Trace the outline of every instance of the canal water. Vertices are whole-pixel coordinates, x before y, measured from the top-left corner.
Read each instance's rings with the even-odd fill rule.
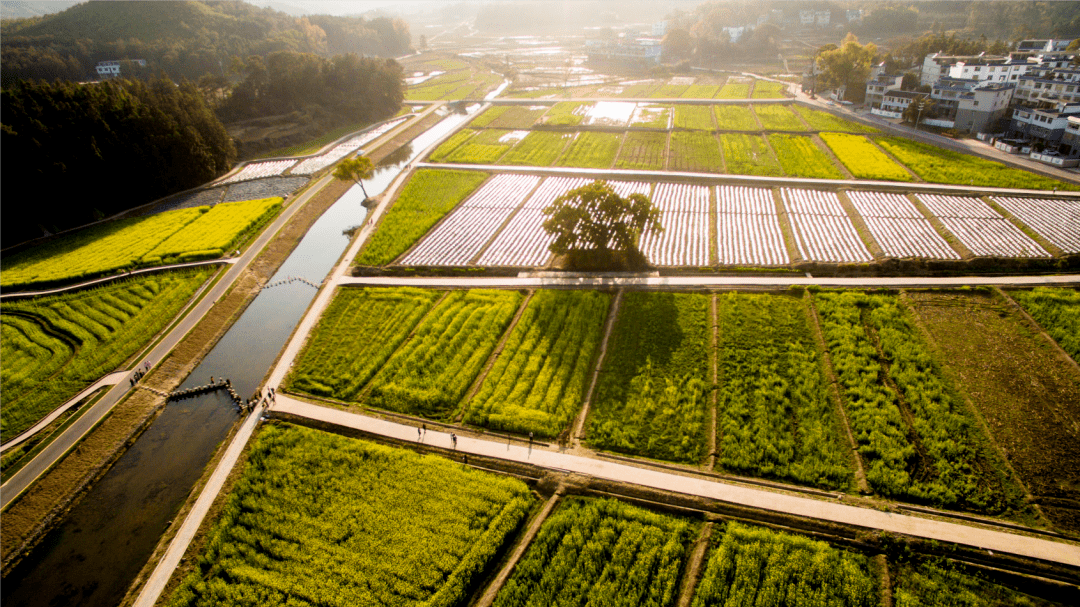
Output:
[[[214,454],[240,416],[224,391],[167,404],[162,413],[71,511],[66,519],[43,538],[42,542],[1,581],[4,607],[79,605],[85,607],[113,607],[119,603]],[[185,388],[208,383],[211,377],[228,377],[241,398],[252,396],[316,293],[316,289],[298,280],[263,290],[180,387]],[[321,284],[349,244],[348,228],[362,225],[367,215],[359,187],[354,186],[316,221],[268,284],[290,277],[298,277]],[[453,113],[385,159],[364,184],[371,197],[380,193],[429,146],[472,116]]]

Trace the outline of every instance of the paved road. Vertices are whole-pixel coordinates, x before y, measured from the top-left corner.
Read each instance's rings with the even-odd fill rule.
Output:
[[[283,210],[275,220],[228,269],[225,274],[209,291],[154,348],[135,364],[135,368],[144,361],[149,361],[152,368],[168,354],[191,329],[197,324],[216,302],[233,284],[265,246],[310,198],[334,178],[330,175],[326,175]],[[5,507],[62,457],[98,423],[132,388],[120,381],[62,434],[0,487],[0,509]]]
[[[754,508],[903,534],[1027,557],[1037,558],[1073,566],[1080,566],[1080,546],[1006,532],[853,506],[687,476],[555,451],[464,436],[458,436],[457,450],[466,453],[536,465],[547,469],[579,473],[613,481],[631,483],[657,489],[710,498]],[[416,426],[403,424],[303,402],[281,394],[271,407],[272,411],[291,414],[406,441],[416,441]],[[438,447],[451,448],[449,433],[429,429],[424,443]]]
[[[105,376],[64,403],[33,426],[0,447],[0,453],[24,442],[49,425],[58,417],[77,403],[102,387],[116,385],[127,379],[132,371],[118,371]]]
[[[851,278],[790,276],[684,276],[622,275],[592,276],[555,272],[525,272],[516,277],[363,277],[342,276],[333,281],[334,285],[443,287],[471,288],[620,287],[685,288],[704,287],[776,287],[809,286],[867,288],[938,288],[968,286],[1044,286],[1080,285],[1080,274],[1033,276],[904,277],[873,277]]]
[[[669,180],[678,179],[715,184],[746,184],[770,187],[778,185],[792,187],[819,187],[824,186],[865,190],[876,190],[960,194],[972,192],[1008,196],[1023,196],[1080,198],[1080,192],[1064,191],[1053,192],[1040,190],[903,182],[863,180],[841,180],[783,177],[770,177],[729,174],[621,169],[599,169],[560,167],[539,167],[417,162],[417,168],[436,168],[508,173],[522,173],[539,175],[588,177],[610,179]]]

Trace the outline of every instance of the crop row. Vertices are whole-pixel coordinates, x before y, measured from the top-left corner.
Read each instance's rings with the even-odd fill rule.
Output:
[[[911,175],[900,165],[895,162],[884,152],[863,136],[832,132],[819,134],[821,138],[855,178],[895,181],[913,181]]]
[[[296,605],[426,605],[448,607],[462,604],[529,513],[534,501],[524,483],[512,478],[471,469],[448,460],[299,427],[270,425],[260,430],[241,477],[232,490],[192,571],[172,593],[169,606]]]
[[[0,391],[3,395],[3,407],[0,411],[0,436],[5,441],[29,427],[49,412],[106,374],[112,372],[140,349],[176,315],[210,274],[212,270],[199,268],[190,270],[166,272],[109,283],[97,288],[38,298],[5,302],[1,308],[2,336],[0,340]]]
[[[296,159],[288,159],[286,160],[266,161],[247,164],[241,170],[218,183],[218,185],[222,185],[263,178],[280,175],[296,163]]]
[[[36,247],[5,257],[0,286],[6,287],[89,278],[137,267],[157,265],[165,261],[185,261],[191,258],[218,257],[247,232],[260,224],[280,207],[281,198],[219,204],[214,207],[186,208],[142,217],[117,220],[95,225]]]
[[[779,223],[776,206],[770,189],[733,186],[718,186],[717,193],[719,263],[731,265],[749,264],[754,265],[777,265],[790,263]]]
[[[718,321],[720,341],[718,345],[719,395],[717,406],[717,464],[736,473],[775,478],[830,488],[845,488],[851,483],[852,467],[846,455],[849,450],[841,439],[836,409],[830,398],[821,364],[810,329],[810,319],[804,302],[794,297],[729,293],[718,296]]]
[[[409,118],[409,116],[405,116],[392,120],[337,145],[321,155],[303,160],[290,169],[289,173],[293,175],[309,175],[317,172],[335,163],[391,130]]]
[[[797,247],[804,258],[815,261],[849,262],[872,261],[873,257],[867,249],[835,193],[818,191],[783,188],[781,194],[792,224]]]
[[[1080,291],[1061,288],[1037,287],[1030,291],[1012,291],[1011,295],[1058,343],[1075,361],[1080,362]]]

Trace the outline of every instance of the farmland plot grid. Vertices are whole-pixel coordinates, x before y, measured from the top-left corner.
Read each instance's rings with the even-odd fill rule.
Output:
[[[590,181],[582,178],[548,177],[525,202],[522,209],[515,215],[480,257],[479,266],[538,266],[546,262],[551,255],[548,247],[554,239],[543,230],[542,223],[546,218],[541,211],[564,192],[586,185]]]
[[[298,162],[294,159],[270,161],[253,163],[246,165],[239,171],[235,174],[217,183],[217,185],[222,185],[280,175],[290,167]]]
[[[709,261],[709,187],[669,183],[664,183],[657,186],[653,199],[654,204],[661,210],[661,223],[665,231],[659,234],[646,234],[642,239],[640,249],[653,264],[668,266],[690,265],[697,266],[707,265]]]
[[[886,255],[894,257],[922,257],[936,259],[960,259],[960,255],[949,246],[947,242],[906,196],[890,193],[859,191],[848,191],[847,195],[858,212],[862,216],[875,240],[882,248]]]
[[[992,197],[993,201],[998,204],[1066,253],[1080,253],[1080,200],[1037,199],[1006,197]]]
[[[401,265],[433,265],[456,266],[466,265],[476,255],[539,182],[539,177],[526,175],[500,174],[490,180],[456,209],[409,253],[401,261]]]
[[[793,227],[797,245],[801,255],[807,260],[829,262],[868,262],[874,259],[859,236],[851,220],[847,215],[836,193],[813,190],[801,190],[783,187],[781,194]]]
[[[1033,257],[1047,257],[1051,256],[1042,247],[982,200],[970,197],[922,194],[916,194],[917,198],[970,250],[976,255],[984,256]]]
[[[717,186],[717,238],[720,264],[729,265],[746,264],[757,265],[782,265],[790,262],[784,242],[775,203],[770,189],[736,186]]]

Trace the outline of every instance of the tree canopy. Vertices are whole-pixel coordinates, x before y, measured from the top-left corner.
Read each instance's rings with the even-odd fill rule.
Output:
[[[816,59],[822,70],[819,82],[820,89],[846,87],[846,99],[854,101],[861,101],[865,94],[865,87],[878,49],[873,43],[859,44],[857,37],[849,33],[839,48],[821,51]]]
[[[151,82],[116,80],[93,84],[21,82],[0,92],[3,110],[0,125],[0,145],[3,149],[2,192],[5,201],[2,228],[5,247],[42,235],[42,226],[51,232],[81,225],[100,217],[143,204],[168,194],[198,186],[226,172],[236,159],[236,149],[221,123],[206,104],[202,93],[189,81],[177,85],[165,78]]]
[[[638,248],[640,238],[647,233],[660,233],[664,229],[660,222],[660,211],[644,194],[633,194],[625,198],[619,196],[609,184],[600,179],[592,183],[565,193],[542,211],[547,218],[543,223],[544,230],[555,237],[549,248],[556,255],[572,255],[580,252],[593,251],[600,252],[602,259],[620,255],[630,259],[641,257]]]
[[[365,156],[358,157],[344,160],[338,164],[332,175],[337,179],[345,181],[353,181],[360,186],[366,200],[369,197],[363,184],[362,180],[369,178],[373,168],[373,164],[369,158]]]

